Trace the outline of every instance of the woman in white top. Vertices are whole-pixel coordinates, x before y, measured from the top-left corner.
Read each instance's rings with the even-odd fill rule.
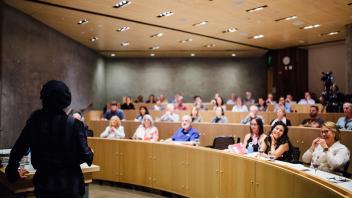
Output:
[[[264,143],[264,139],[266,138],[266,134],[265,136],[264,131],[263,121],[259,118],[255,118],[250,121],[250,133],[246,134],[244,138],[243,144],[247,149],[249,145],[249,143],[252,143],[253,150],[254,152],[258,152],[259,151],[259,147]]]
[[[124,129],[122,125],[121,127],[121,122],[118,116],[112,116],[110,120],[109,126],[107,127],[106,128],[100,135],[101,138],[108,138],[123,139],[125,136]]]
[[[133,136],[132,139],[142,140],[153,141],[158,141],[159,136],[158,135],[158,129],[154,126],[152,117],[150,115],[146,114],[143,118],[142,123],[136,130],[136,131]]]
[[[248,112],[248,109],[246,105],[243,105],[242,99],[239,97],[237,97],[236,102],[237,103],[233,106],[232,111],[233,112]]]
[[[345,164],[349,161],[350,157],[350,153],[347,147],[340,143],[340,132],[335,123],[329,121],[324,123],[321,129],[321,137],[316,138],[312,143],[311,147],[306,151],[302,157],[303,162],[307,163],[311,163],[313,165],[317,165],[319,170],[330,172],[334,172],[339,170],[343,170]]]

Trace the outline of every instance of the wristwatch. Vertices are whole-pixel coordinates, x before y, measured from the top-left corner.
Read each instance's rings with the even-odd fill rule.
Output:
[[[326,152],[330,149],[327,147],[322,150],[325,152]]]

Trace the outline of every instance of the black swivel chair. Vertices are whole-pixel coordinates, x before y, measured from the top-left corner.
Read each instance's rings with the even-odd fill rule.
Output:
[[[235,144],[235,138],[232,136],[222,136],[218,137],[215,137],[213,143],[214,144],[210,147],[215,149],[222,150],[227,149],[229,145],[234,144]]]

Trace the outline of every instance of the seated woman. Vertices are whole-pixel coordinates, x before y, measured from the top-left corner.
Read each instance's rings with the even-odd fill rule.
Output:
[[[138,121],[141,122],[144,116],[144,115],[149,114],[148,108],[145,106],[140,106],[139,108],[139,112],[134,120],[134,121]]]
[[[149,95],[148,100],[147,99],[146,103],[156,103],[155,97],[154,94],[150,94],[152,95]]]
[[[259,98],[258,101],[257,108],[258,106],[258,111],[261,112],[266,112],[267,110],[267,105],[264,99],[263,98]]]
[[[110,120],[109,126],[107,127],[106,128],[100,135],[101,138],[108,138],[123,139],[125,136],[124,129],[122,125],[121,127],[121,122],[118,116],[112,116]]]
[[[290,120],[286,118],[286,112],[284,107],[280,107],[277,111],[277,118],[271,121],[270,124],[272,127],[277,121],[281,121],[288,126],[292,126],[292,125]]]
[[[126,110],[131,109],[135,109],[134,104],[133,104],[130,96],[128,96],[125,98],[125,102],[121,105],[121,109]]]
[[[150,115],[146,114],[143,118],[142,123],[136,130],[132,138],[132,139],[141,140],[154,141],[158,141],[159,136],[158,135],[158,129],[154,126],[152,117]]]
[[[215,98],[215,103],[213,109],[215,111],[217,107],[221,107],[225,110],[226,110],[226,106],[222,97],[220,96],[219,96]]]
[[[243,105],[242,99],[239,97],[237,97],[236,102],[237,103],[233,106],[232,111],[233,112],[248,112],[248,109],[246,105]]]
[[[260,146],[260,150],[267,154],[271,154],[274,158],[278,160],[290,162],[293,161],[292,152],[292,146],[288,136],[288,128],[282,121],[278,121],[272,126],[270,134],[264,139],[264,143]]]
[[[228,121],[227,117],[224,114],[224,109],[220,106],[219,106],[215,108],[215,112],[216,116],[211,119],[211,123],[227,123]]]
[[[192,119],[193,124],[194,123],[197,123],[202,122],[202,119],[200,115],[199,114],[199,109],[197,107],[193,107],[191,111],[190,115]]]
[[[302,162],[314,164],[318,165],[318,169],[323,171],[336,173],[335,171],[343,170],[345,164],[349,161],[350,157],[350,152],[346,146],[340,143],[340,132],[338,128],[335,123],[329,121],[324,123],[321,129],[321,136],[313,140],[311,147],[303,154],[302,158]]]
[[[264,133],[264,129],[262,120],[258,118],[254,119],[253,118],[250,122],[250,133],[246,134],[244,138],[243,144],[247,149],[250,142],[251,143],[252,143],[254,153],[259,151],[259,146],[263,144],[266,137],[266,136]]]

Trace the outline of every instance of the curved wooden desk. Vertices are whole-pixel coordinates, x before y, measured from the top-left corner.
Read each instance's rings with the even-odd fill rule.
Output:
[[[231,154],[216,150],[200,147],[195,147],[162,143],[156,143],[128,140],[117,140],[94,138],[89,138],[89,145],[95,150],[94,164],[101,166],[101,171],[93,174],[93,178],[97,179],[120,182],[144,186],[162,190],[189,197],[249,197],[253,198],[258,197],[279,198],[286,197],[290,198],[315,197],[323,198],[344,197],[352,197],[352,192],[346,189],[301,171],[274,163],[255,159],[249,157]]]

